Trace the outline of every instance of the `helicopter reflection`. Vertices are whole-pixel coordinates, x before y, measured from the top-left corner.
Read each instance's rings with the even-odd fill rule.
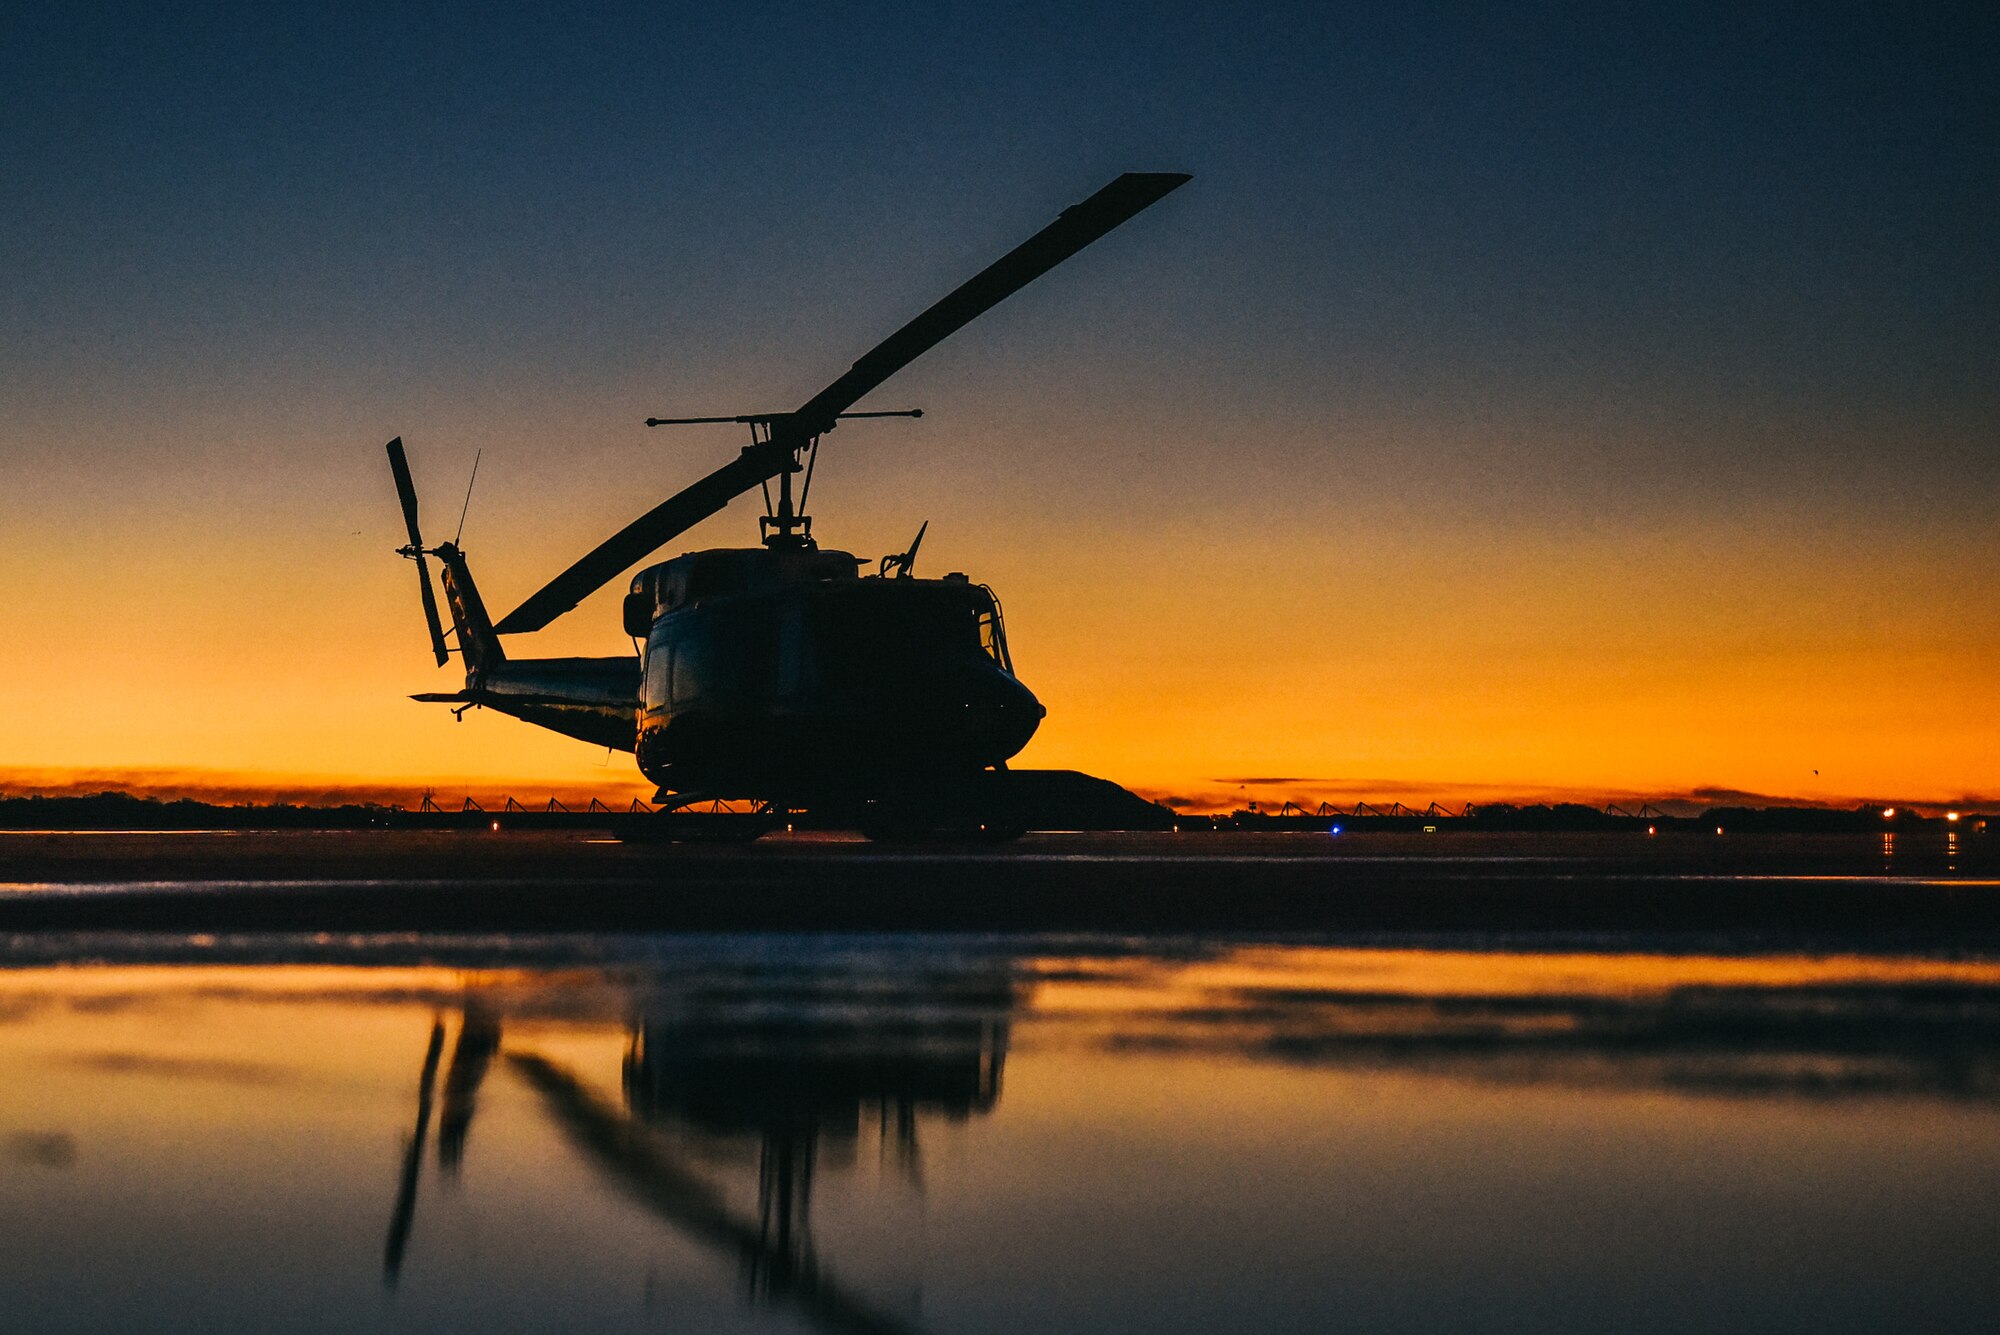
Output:
[[[445,1079],[438,1134],[438,1159],[441,1170],[455,1175],[462,1161],[481,1083],[500,1047],[501,1031],[500,1017],[475,998],[468,1001]]]
[[[637,999],[617,1094],[600,1089],[555,1059],[525,1047],[502,1046],[502,1012],[475,993],[464,1004],[437,1111],[437,1164],[447,1174],[462,1163],[482,1084],[497,1063],[535,1092],[552,1126],[621,1192],[690,1240],[734,1258],[752,1301],[791,1308],[825,1330],[898,1333],[916,1328],[840,1282],[819,1259],[810,1223],[815,1177],[824,1159],[850,1161],[865,1131],[873,1131],[898,1174],[921,1191],[920,1124],[929,1117],[958,1121],[990,1112],[998,1103],[1010,1018],[1022,994],[1011,963],[998,960],[895,979],[837,966],[650,982]],[[404,1159],[384,1251],[384,1283],[394,1287],[409,1243],[445,1044],[445,1021],[435,1019],[419,1075],[415,1126]],[[736,1209],[716,1171],[755,1145],[756,1215]]]
[[[851,1147],[872,1113],[881,1140],[908,1181],[920,1186],[919,1113],[959,1120],[991,1111],[998,1100],[1014,984],[1003,975],[953,980],[946,996],[936,980],[907,989],[884,990],[878,981],[864,993],[843,997],[809,986],[781,1013],[716,997],[669,1019],[651,1018],[634,1029],[624,1065],[624,1089],[629,1109],[648,1122],[703,1137],[755,1136],[759,1142],[759,1247],[748,1274],[754,1291],[764,1292],[814,1272],[809,1219],[815,1166],[822,1143]]]

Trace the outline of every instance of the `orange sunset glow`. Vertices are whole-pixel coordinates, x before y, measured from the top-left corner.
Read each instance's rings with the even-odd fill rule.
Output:
[[[920,387],[937,420],[842,433],[831,441],[819,505],[828,539],[871,555],[929,517],[936,568],[971,570],[1005,598],[1017,665],[1051,712],[1021,764],[1082,769],[1197,807],[1261,797],[1482,800],[1529,795],[1677,795],[1708,786],[1839,804],[1877,797],[1940,803],[2000,791],[2000,724],[1981,703],[1999,682],[2000,622],[1959,573],[1970,536],[1853,520],[1854,540],[1831,541],[1797,502],[1609,526],[1481,507],[1476,474],[1432,499],[1402,497],[1392,520],[1372,498],[1305,480],[1257,505],[1241,498],[1192,522],[1165,510],[1138,523],[1119,514],[1122,467],[1083,468],[1075,493],[1050,506],[1007,460],[1027,431],[1017,422],[960,426]],[[219,535],[205,505],[180,513],[88,488],[20,517],[5,556],[13,630],[0,645],[5,786],[45,792],[95,783],[163,791],[349,792],[400,801],[425,788],[644,794],[632,761],[477,710],[463,723],[405,696],[452,686],[426,659],[409,571],[388,553],[399,536],[376,442],[320,439],[295,452],[300,481],[249,472],[256,442],[184,483],[236,519]],[[488,451],[464,541],[490,599],[505,603],[641,503],[619,479],[656,464],[666,486],[735,446],[719,435],[662,444],[607,421],[589,466],[550,480],[529,432],[440,431],[417,465],[448,496],[474,437]],[[615,595],[600,593],[523,652],[620,652]],[[742,501],[694,535],[712,545],[742,543],[756,507]],[[1130,459],[1142,444],[1082,431],[1043,444]],[[1385,494],[1406,484],[1381,463],[1355,483]],[[1208,447],[1222,457],[1255,443],[1223,437]],[[1140,395],[1132,411],[1165,418]]]

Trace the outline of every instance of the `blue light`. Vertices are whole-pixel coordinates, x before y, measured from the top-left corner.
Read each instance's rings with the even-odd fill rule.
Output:
[[[1330,835],[1337,835],[1341,834],[1341,827],[1338,825],[1333,825],[1329,831]]]

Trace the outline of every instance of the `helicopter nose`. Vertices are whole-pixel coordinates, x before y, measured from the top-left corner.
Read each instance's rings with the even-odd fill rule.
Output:
[[[1010,757],[1026,745],[1047,712],[1031,691],[1016,679],[1001,672],[980,672],[964,682],[962,696],[963,712],[988,749],[999,759]]]

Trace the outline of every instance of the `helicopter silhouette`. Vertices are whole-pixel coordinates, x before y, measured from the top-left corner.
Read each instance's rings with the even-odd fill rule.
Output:
[[[434,654],[441,667],[450,657],[426,558],[437,557],[466,681],[462,691],[413,695],[419,701],[492,709],[595,745],[633,752],[640,772],[657,785],[663,821],[699,803],[741,799],[754,805],[750,821],[736,829],[753,837],[798,810],[853,824],[872,836],[1013,837],[1024,825],[1006,782],[1006,764],[1033,736],[1046,710],[1013,669],[1000,602],[990,588],[957,571],[932,580],[913,575],[927,523],[909,546],[864,574],[859,557],[816,544],[806,507],[821,438],[846,419],[921,416],[921,409],[852,412],[853,405],[943,339],[1191,179],[1185,174],[1127,173],[1110,182],[898,330],[795,411],[647,420],[647,426],[729,423],[748,427],[751,440],[738,457],[678,492],[604,541],[496,622],[488,615],[457,540],[426,548],[420,533],[416,492],[400,436],[386,447],[409,533],[400,554],[414,560]],[[540,630],[626,570],[745,493],[762,488],[766,505],[759,547],[694,551],[637,572],[623,603],[623,629],[644,647],[638,657],[513,660],[500,637]]]

